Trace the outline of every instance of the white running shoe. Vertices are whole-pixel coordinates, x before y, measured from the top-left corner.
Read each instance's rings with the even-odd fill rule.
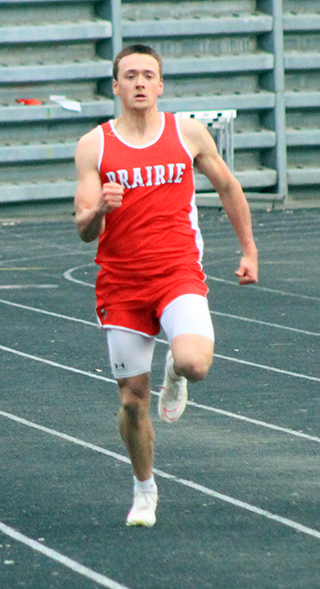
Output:
[[[184,411],[187,403],[188,394],[187,387],[187,379],[182,376],[175,380],[171,378],[168,372],[168,364],[172,357],[171,349],[169,350],[166,357],[166,364],[164,380],[159,398],[158,407],[158,413],[161,420],[165,422],[170,423],[177,421]]]
[[[152,527],[156,522],[156,516],[155,514],[157,506],[158,495],[157,490],[150,492],[145,492],[139,491],[134,493],[134,499],[133,504],[128,514],[126,522],[126,526],[139,526]]]

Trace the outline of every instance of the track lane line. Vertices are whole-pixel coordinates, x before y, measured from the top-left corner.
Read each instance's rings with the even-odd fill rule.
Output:
[[[160,477],[171,481],[232,505],[281,524],[315,538],[320,539],[320,531],[301,524],[292,520],[263,509],[214,490],[190,480],[184,479],[158,469],[153,469],[153,472]],[[131,466],[130,460],[126,456],[107,450],[103,448],[68,435],[53,429],[42,426],[6,412],[0,411],[0,415],[18,423],[44,432],[81,446],[98,452],[120,461]]]
[[[251,284],[249,287],[251,291],[251,289],[278,294],[284,297],[285,296],[310,300],[320,301],[320,297],[317,297],[309,295],[304,295],[270,288]],[[206,274],[206,278],[213,281],[228,284],[239,288],[239,283],[230,280],[218,278],[210,275]]]
[[[41,309],[5,300],[0,298],[0,303],[35,312],[44,314],[50,316],[63,319],[80,323],[88,325],[95,327],[99,327],[97,323],[91,322],[85,320],[72,317]]]
[[[71,252],[57,253],[57,252],[49,254],[36,255],[28,257],[20,258],[22,257],[14,258],[7,258],[3,260],[0,260],[0,265],[19,262],[26,261],[32,261],[38,259],[44,259],[49,258],[50,260],[54,258],[70,256],[90,255],[92,259],[94,257],[95,253],[91,251],[84,251],[80,250],[78,251],[76,250]],[[43,247],[39,245],[39,249],[43,249]],[[95,263],[92,264],[95,265]]]
[[[47,359],[36,356],[0,345],[0,349],[6,352],[12,353],[25,358],[43,363],[51,366],[69,371],[78,374],[91,377],[98,380],[102,380],[107,382],[116,383],[116,380],[96,374],[94,374],[72,367],[61,364]]]
[[[312,332],[300,329],[269,322],[264,321],[235,315],[233,314],[219,312],[210,310],[210,314],[230,318],[246,322],[253,323],[269,327],[291,331],[296,333],[300,333],[304,335],[309,335],[313,336],[320,337],[320,333],[316,332]]]
[[[226,317],[241,321],[248,322],[293,332],[311,336],[320,337],[320,333],[300,329],[255,319],[239,316],[232,314],[215,311],[210,310],[210,313],[217,316]],[[58,314],[14,303],[10,301],[0,300],[1,303],[15,306],[38,312],[41,312],[50,315],[71,320],[89,324],[96,326],[96,324],[90,323],[80,319],[73,318]],[[86,267],[93,264],[85,264],[68,270],[64,273],[64,277],[68,280],[75,283],[94,288],[93,284],[81,280],[75,279],[70,274],[75,270]],[[284,295],[293,296],[301,296],[293,293],[286,293],[282,291],[276,291],[272,289],[266,289],[263,287],[259,287],[260,290],[265,290]],[[237,283],[212,277],[208,277],[219,282],[226,282],[235,286],[239,286]],[[305,295],[300,295],[306,298],[320,300],[320,298],[312,297],[308,297]],[[43,285],[42,288],[49,287],[53,287],[58,285],[48,285],[50,286]],[[255,285],[250,285],[252,289]],[[10,287],[14,289],[19,287]],[[9,288],[7,287],[0,287],[1,288]],[[23,288],[21,285],[19,288]]]
[[[16,289],[16,290],[20,289],[23,290],[27,288],[39,288],[41,289],[58,288],[58,285],[35,284],[34,284],[26,284],[22,285],[0,285],[0,290],[12,290]]]
[[[89,568],[66,556],[57,551],[42,544],[35,540],[28,537],[0,521],[0,532],[38,552],[81,575],[82,576],[87,578],[104,587],[111,589],[129,589],[128,587],[124,586],[101,574],[96,572]]]
[[[214,315],[230,318],[246,322],[256,323],[270,327],[294,332],[312,336],[320,337],[320,333],[316,332],[311,332],[278,324],[267,322],[260,320],[234,315],[232,314],[219,312],[210,310],[210,313]],[[51,316],[64,319],[71,321],[82,323],[96,327],[99,327],[98,323],[88,322],[88,321],[64,315],[25,305],[2,299],[0,299],[0,303],[9,305],[28,310],[45,314]],[[157,339],[155,340],[162,342],[167,343],[165,340]]]
[[[269,371],[278,373],[284,375],[303,379],[316,382],[320,382],[320,377],[316,377],[284,370],[273,367],[267,365],[263,365],[248,361],[222,355],[215,353],[213,357],[245,365],[247,365],[256,368],[263,369]],[[4,351],[10,352],[30,359],[35,360],[42,362],[71,371],[78,372],[81,374],[89,375],[89,373],[48,360],[35,356],[1,345],[0,344],[0,348]],[[163,340],[157,340],[163,343],[168,343]],[[115,382],[111,379],[109,379],[110,382]],[[96,378],[98,376],[90,375]]]
[[[222,355],[216,354],[215,352],[214,357],[249,366],[257,368],[290,376],[304,379],[316,382],[320,382],[320,377],[316,377],[303,374],[285,370],[272,367],[265,365],[259,364],[252,362]]]
[[[297,437],[320,443],[320,437],[312,436],[311,435],[265,422],[223,410],[201,404],[196,403],[192,401],[187,401],[188,405],[196,408],[212,412],[243,421],[255,425],[261,426],[266,428],[296,436]],[[0,345],[0,350],[18,355],[18,356],[43,363],[53,367],[65,370],[78,374],[113,384],[117,384],[117,380],[100,375],[85,371],[36,356],[32,355]],[[151,391],[152,395],[159,396],[160,393],[156,391]]]

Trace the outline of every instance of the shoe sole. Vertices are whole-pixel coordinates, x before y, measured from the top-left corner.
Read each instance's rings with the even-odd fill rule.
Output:
[[[149,528],[154,526],[156,522],[152,523],[148,523],[141,521],[137,521],[135,522],[126,522],[126,526],[129,527],[147,527]]]

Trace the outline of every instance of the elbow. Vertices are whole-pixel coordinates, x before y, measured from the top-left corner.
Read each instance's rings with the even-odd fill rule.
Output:
[[[244,194],[240,182],[232,175],[224,185],[220,187],[217,191],[223,204],[228,202],[231,199],[237,199],[243,200]]]
[[[105,225],[104,218],[97,214],[91,210],[86,209],[78,214],[76,212],[76,225],[78,233],[82,241],[89,243],[99,238],[102,233],[103,233]]]
[[[79,232],[79,233],[81,240],[85,242],[85,243],[89,243],[95,240],[96,238],[97,237],[87,236],[86,234]]]
[[[84,243],[89,243],[95,240],[99,237],[99,233],[98,235],[96,235],[91,232],[86,229],[88,228],[78,227],[77,226],[78,233],[82,241],[86,242]]]
[[[90,232],[90,228],[89,228],[80,221],[82,220],[76,220],[76,228],[80,239],[86,243],[90,243],[90,242],[95,240],[99,235],[95,236],[91,230]]]

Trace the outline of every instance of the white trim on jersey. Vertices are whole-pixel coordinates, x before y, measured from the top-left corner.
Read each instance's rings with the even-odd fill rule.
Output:
[[[190,204],[191,206],[191,211],[189,216],[192,229],[196,231],[196,245],[199,251],[199,261],[201,262],[203,255],[204,244],[202,236],[200,230],[198,220],[198,211],[196,205],[196,201],[195,186]],[[187,154],[190,158],[193,166],[194,159],[185,142],[180,127],[179,116],[176,114],[174,114],[177,132],[180,142]],[[193,181],[194,184],[194,178]]]
[[[194,159],[185,142],[182,134],[180,126],[179,117],[176,113],[174,116],[176,125],[176,127],[179,139],[182,146],[183,147],[190,158],[193,166],[194,160]]]
[[[128,142],[121,137],[117,131],[115,127],[115,123],[114,119],[110,120],[109,122],[113,132],[118,139],[120,141],[127,146],[133,149],[144,149],[150,147],[156,143],[160,138],[161,137],[165,127],[165,116],[163,112],[160,112],[161,120],[161,127],[159,132],[155,139],[151,142],[147,144],[142,145],[138,145],[132,144]]]
[[[98,129],[100,133],[100,149],[98,163],[98,170],[100,173],[101,166],[104,150],[104,135],[103,130],[101,124],[100,126],[99,124]]]
[[[198,221],[198,210],[196,204],[196,195],[194,191],[191,203],[191,211],[189,216],[192,229],[194,229],[196,233],[196,245],[198,249],[199,253],[199,261],[202,269],[201,261],[203,256],[204,244]]]

